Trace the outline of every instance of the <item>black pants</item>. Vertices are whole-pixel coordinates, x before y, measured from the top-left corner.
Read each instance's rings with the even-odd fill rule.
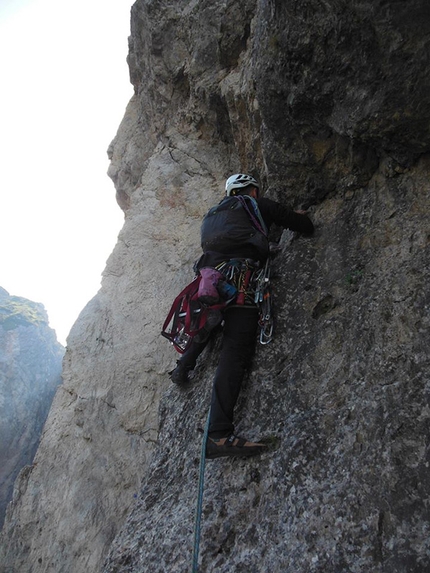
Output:
[[[224,314],[224,325],[221,352],[213,384],[210,416],[209,433],[217,433],[222,434],[234,431],[233,416],[235,407],[245,373],[250,366],[255,349],[258,320],[258,311],[256,307],[241,306],[227,308]],[[186,367],[194,368],[197,358],[207,344],[194,342],[180,360]]]

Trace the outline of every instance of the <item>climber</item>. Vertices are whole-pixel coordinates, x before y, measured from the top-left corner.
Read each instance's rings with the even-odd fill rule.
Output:
[[[259,315],[254,296],[252,277],[256,270],[262,267],[269,256],[268,232],[272,223],[288,229],[306,234],[313,234],[314,226],[304,211],[295,211],[270,199],[259,196],[259,185],[252,175],[236,174],[227,179],[225,188],[226,196],[218,205],[212,208],[203,220],[201,232],[203,254],[197,262],[195,268],[202,276],[200,287],[202,298],[209,304],[214,304],[219,296],[216,288],[218,279],[220,285],[228,285],[235,290],[237,296],[222,312],[222,316],[215,312],[212,323],[205,336],[197,336],[178,361],[175,369],[170,373],[172,381],[179,385],[185,384],[196,364],[196,360],[207,344],[209,332],[223,320],[222,345],[218,364],[213,383],[206,455],[208,459],[226,456],[253,456],[265,450],[265,444],[252,442],[234,435],[233,414],[245,373],[251,362],[255,349]]]

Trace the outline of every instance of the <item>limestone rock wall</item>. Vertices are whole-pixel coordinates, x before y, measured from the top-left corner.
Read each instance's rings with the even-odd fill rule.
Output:
[[[424,1],[402,2],[239,0],[213,2],[138,0],[132,8],[129,66],[135,92],[109,152],[118,201],[125,212],[125,225],[105,270],[101,291],[82,313],[69,337],[62,391],[58,392],[32,472],[20,479],[2,539],[7,571],[185,572],[190,570],[200,447],[219,341],[215,340],[200,361],[193,384],[182,390],[171,386],[167,375],[177,356],[158,332],[174,296],[192,277],[192,262],[197,258],[200,221],[208,207],[220,200],[225,176],[240,170],[260,178],[269,197],[310,210],[317,231],[312,239],[282,233],[280,255],[274,260],[275,339],[271,345],[260,348],[238,405],[238,431],[252,438],[266,437],[272,444],[270,453],[257,461],[218,460],[207,464],[200,562],[205,573],[226,571],[423,573],[429,568],[428,522],[429,411],[428,407],[429,201],[429,12]]]

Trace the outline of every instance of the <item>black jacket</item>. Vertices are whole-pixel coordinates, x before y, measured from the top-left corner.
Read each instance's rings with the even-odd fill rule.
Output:
[[[268,230],[270,230],[272,224],[305,234],[312,234],[314,230],[313,222],[305,215],[297,213],[290,208],[267,198],[263,197],[256,200],[257,201],[260,212]],[[218,253],[214,251],[209,251],[205,252],[195,265],[196,270],[207,266],[214,267],[226,260],[238,258],[247,258],[257,260],[260,258],[252,245],[238,245],[232,242],[231,249],[228,253]]]
[[[279,203],[264,197],[261,197],[257,202],[262,216],[268,229],[274,223],[277,225],[288,229],[306,234],[312,234],[314,230],[313,224],[307,216],[297,213],[291,209]]]

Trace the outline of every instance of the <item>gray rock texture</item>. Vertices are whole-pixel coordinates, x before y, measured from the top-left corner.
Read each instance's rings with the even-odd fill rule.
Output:
[[[429,269],[430,147],[429,52],[430,13],[425,2],[372,1],[190,0],[138,0],[132,8],[129,65],[135,92],[109,151],[111,176],[126,217],[118,242],[107,264],[101,290],[83,311],[69,336],[62,389],[57,394],[32,471],[19,480],[2,539],[5,572],[186,572],[191,570],[200,450],[219,342],[216,338],[201,358],[190,386],[180,389],[171,385],[167,373],[175,364],[175,352],[158,333],[174,296],[192,279],[192,263],[199,255],[199,226],[205,211],[222,197],[224,178],[237,171],[249,172],[261,180],[267,196],[298,208],[308,208],[317,230],[311,239],[277,230],[282,250],[273,263],[273,297],[276,314],[275,341],[259,348],[237,407],[238,433],[270,442],[270,452],[260,459],[207,461],[199,563],[205,573],[249,572],[294,573],[424,573],[430,568],[429,524]]]
[[[49,326],[47,313],[42,305],[21,297],[12,296],[4,289],[0,287],[0,528],[3,524],[7,504],[11,500],[14,481],[21,470],[32,463],[55,392],[61,381],[62,358],[65,350],[57,341],[55,333]]]

